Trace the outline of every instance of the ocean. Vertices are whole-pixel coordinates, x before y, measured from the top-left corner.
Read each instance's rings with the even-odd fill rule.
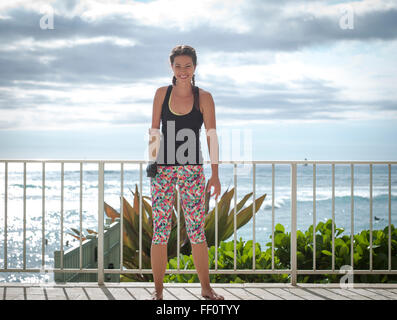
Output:
[[[27,163],[26,186],[26,268],[41,268],[42,232],[42,163]],[[23,268],[23,163],[8,163],[7,252],[8,268]],[[45,268],[53,268],[55,250],[60,250],[61,225],[61,163],[46,163],[45,190]],[[63,208],[64,222],[64,251],[73,246],[78,246],[79,242],[65,232],[73,228],[79,229],[80,165],[76,163],[64,163],[64,201]],[[255,237],[262,249],[271,241],[272,211],[272,164],[256,164],[256,198],[266,193],[266,198],[256,215]],[[335,169],[335,220],[336,226],[345,230],[343,234],[350,235],[351,225],[351,171],[349,164],[336,164]],[[354,164],[354,235],[370,227],[369,164]],[[287,232],[291,232],[291,204],[290,200],[291,188],[291,164],[275,164],[274,225],[281,223]],[[304,232],[313,222],[313,165],[298,164],[297,169],[297,228]],[[373,164],[373,230],[382,229],[389,224],[389,203],[388,166],[383,164]],[[86,163],[83,166],[83,201],[82,210],[84,234],[86,229],[97,230],[98,194],[98,173],[96,164]],[[332,171],[330,164],[316,164],[316,224],[332,218]],[[105,202],[120,212],[120,164],[105,163]],[[0,268],[4,268],[5,184],[4,163],[0,163]],[[250,165],[238,165],[237,184],[237,201],[253,190],[252,170]],[[139,183],[139,164],[124,164],[124,197],[131,203],[133,196],[132,192]],[[17,273],[0,272],[0,282],[33,282],[49,276],[35,273]],[[396,225],[397,219],[397,165],[391,165],[391,223]],[[221,194],[234,186],[233,164],[220,164],[219,175],[222,188]],[[253,236],[252,220],[237,231],[237,239],[251,240]],[[150,185],[143,166],[143,194],[150,197]],[[211,166],[206,164],[204,169],[207,181],[211,175]],[[246,206],[252,203],[252,197],[247,201]],[[215,204],[211,199],[210,208]]]

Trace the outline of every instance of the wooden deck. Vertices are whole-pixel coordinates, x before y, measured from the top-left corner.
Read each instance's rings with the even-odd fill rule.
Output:
[[[397,284],[354,284],[353,288],[344,289],[338,284],[299,284],[295,286],[288,284],[212,284],[213,288],[227,300],[397,300]],[[0,300],[145,300],[149,299],[154,287],[153,283],[106,283],[101,286],[95,283],[36,284],[16,283],[0,283]],[[165,300],[202,300],[200,293],[200,284],[169,284],[165,283],[163,296]]]

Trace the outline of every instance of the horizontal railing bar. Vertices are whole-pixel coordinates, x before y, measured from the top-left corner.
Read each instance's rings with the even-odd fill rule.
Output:
[[[227,269],[221,270],[209,269],[210,274],[285,274],[291,274],[291,269],[271,269],[257,270],[253,271],[252,269]],[[99,269],[68,269],[50,268],[52,269],[27,269],[23,270],[19,269],[0,269],[0,272],[43,272],[66,273],[97,273]],[[104,273],[115,274],[152,274],[152,269],[125,269],[121,273],[119,269],[103,269]],[[344,275],[346,272],[328,270],[296,270],[297,275],[320,274],[337,274]],[[397,270],[374,270],[370,271],[366,270],[354,270],[349,272],[349,274],[393,274],[397,274]],[[198,272],[194,269],[184,270],[182,269],[167,269],[165,274],[195,274]]]
[[[387,164],[397,164],[397,161],[377,160],[356,160],[352,161],[346,160],[251,160],[247,161],[241,160],[221,160],[217,162],[220,164],[250,164],[254,163],[257,164],[273,164],[271,163],[279,164],[314,164],[312,163],[321,164]],[[147,160],[91,160],[71,159],[67,160],[51,159],[0,159],[0,162],[4,162],[15,163],[25,162],[29,163],[33,162],[58,163],[62,162],[65,163],[78,163],[82,161],[85,163],[96,163],[100,162],[111,163],[126,163],[135,164],[146,163],[149,161]],[[212,163],[208,160],[204,160],[203,163],[208,164]]]
[[[99,269],[89,269],[69,268],[67,269],[51,268],[49,269],[28,269],[24,270],[16,269],[12,269],[4,270],[0,269],[0,272],[40,272],[68,273],[97,273]],[[210,273],[217,274],[232,274],[236,273],[255,274],[273,274],[290,273],[291,270],[286,269],[270,270],[272,269],[264,270],[256,270],[253,273],[252,269],[244,269],[238,270],[229,269],[221,270],[209,269]],[[122,273],[119,269],[104,269],[104,273],[119,274],[131,273],[134,274],[152,274],[152,269],[123,269]],[[194,269],[185,270],[183,269],[167,269],[166,272],[168,274],[177,274],[181,273],[186,274],[195,274],[198,272]]]

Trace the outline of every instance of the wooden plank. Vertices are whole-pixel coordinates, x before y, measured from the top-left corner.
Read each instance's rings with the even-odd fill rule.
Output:
[[[325,298],[319,296],[312,293],[307,289],[297,288],[284,288],[284,290],[289,291],[289,292],[298,296],[306,300],[325,300]]]
[[[151,297],[151,292],[155,290],[153,288],[149,288],[150,292],[144,288],[138,287],[132,287],[130,288],[126,288],[133,296],[136,300],[149,300]]]
[[[383,296],[387,298],[384,299],[397,300],[397,293],[394,293],[386,289],[372,288],[370,288],[366,290],[368,290]]]
[[[75,287],[71,288],[66,287],[65,289],[67,296],[69,300],[88,300],[88,298],[83,289],[84,288],[79,287]]]
[[[242,300],[259,300],[261,299],[243,288],[237,288],[227,287],[229,288],[225,288],[225,290],[231,293],[235,296]]]
[[[63,289],[64,288],[54,287],[53,287],[44,288],[44,289],[47,295],[48,300],[67,300],[67,298]]]
[[[383,296],[371,291],[367,289],[362,289],[354,288],[356,289],[351,289],[349,290],[354,290],[357,294],[361,294],[361,295],[373,300],[389,300],[389,299]]]
[[[239,297],[231,293],[224,288],[218,287],[214,288],[213,288],[216,293],[223,296],[225,300],[242,300]]]
[[[170,288],[164,288],[163,291],[163,299],[166,300],[178,300],[177,297],[176,297],[169,291],[167,290]]]
[[[186,290],[190,292],[190,293],[194,295],[196,300],[198,299],[199,300],[204,300],[206,299],[201,296],[201,287],[186,287]],[[216,292],[218,291],[215,288]]]
[[[259,297],[263,300],[283,300],[282,298],[271,293],[265,289],[263,288],[247,288],[244,290],[246,290],[251,293],[254,294]]]
[[[184,288],[176,288],[168,287],[167,290],[176,297],[180,300],[198,300],[197,297],[192,294]]]
[[[46,300],[45,294],[43,288],[39,287],[27,287],[26,290],[26,299],[29,300]]]
[[[134,297],[124,288],[119,288],[109,287],[108,289],[112,295],[113,295],[116,300],[134,300]]]
[[[278,296],[286,300],[305,300],[299,296],[297,296],[288,291],[281,288],[267,288],[266,290],[273,294]]]
[[[223,296],[225,300],[241,300],[240,298],[234,295],[228,291],[221,287],[216,286],[218,287],[213,287],[213,290],[218,294]],[[196,299],[203,300],[207,300],[201,296],[201,288],[199,287],[188,287],[187,290],[197,297]]]
[[[353,290],[349,289],[345,289],[329,288],[331,289],[326,289],[333,292],[336,294],[342,295],[350,299],[351,300],[372,300],[368,298],[359,294]]]
[[[87,287],[85,288],[84,288],[90,300],[109,300],[109,299],[101,288],[95,287]]]
[[[320,288],[311,289],[316,292],[317,292],[323,296],[324,296],[328,299],[333,300],[350,300],[348,297],[338,294],[328,289]]]
[[[24,288],[22,287],[7,287],[6,290],[6,300],[25,300],[24,292]]]

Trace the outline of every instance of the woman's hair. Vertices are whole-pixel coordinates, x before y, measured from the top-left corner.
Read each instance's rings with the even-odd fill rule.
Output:
[[[188,45],[177,45],[177,46],[173,48],[171,52],[169,57],[170,59],[170,63],[173,64],[176,56],[186,55],[187,56],[191,56],[194,67],[198,66],[197,65],[197,57],[196,52],[194,48]],[[192,85],[194,88],[195,84],[195,77],[193,73],[192,81]],[[174,75],[172,81],[175,86],[176,84],[176,79]]]
[[[192,61],[195,68],[197,65],[197,57],[196,52],[194,48],[188,45],[176,45],[172,50],[169,57],[170,59],[170,63],[173,65],[175,57],[183,55],[190,56],[192,59]],[[195,76],[193,73],[192,80],[192,89],[194,97],[194,107],[196,107],[199,111],[199,92],[198,87],[195,86]],[[176,78],[174,74],[172,81],[173,84],[176,85]]]

